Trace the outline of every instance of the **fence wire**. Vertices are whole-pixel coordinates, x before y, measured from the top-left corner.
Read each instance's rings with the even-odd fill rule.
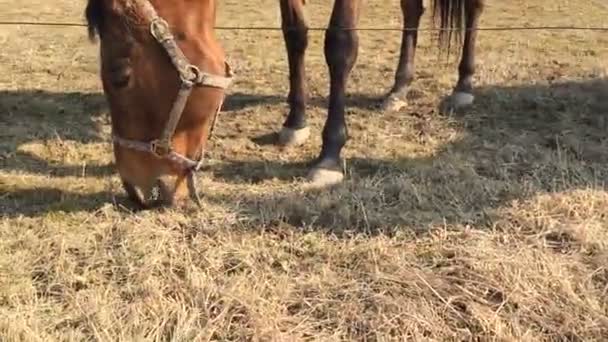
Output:
[[[570,30],[579,31],[601,31],[608,32],[608,27],[592,27],[570,26],[507,26],[499,27],[481,27],[474,29],[480,31],[537,31],[541,30],[552,31],[566,31]],[[358,28],[330,28],[333,30],[356,31],[395,31],[399,32],[412,31],[426,32],[430,31],[434,32],[439,31],[463,31],[458,28],[399,28],[377,27],[360,27]],[[86,23],[64,22],[47,22],[25,21],[0,21],[0,26],[38,26],[61,27],[87,27]],[[265,26],[216,26],[215,30],[248,31],[282,31],[283,27]],[[327,31],[329,27],[309,27],[307,31]],[[466,31],[471,29],[463,29]]]

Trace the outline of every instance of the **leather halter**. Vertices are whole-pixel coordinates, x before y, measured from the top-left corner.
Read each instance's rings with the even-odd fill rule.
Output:
[[[178,72],[181,83],[178,93],[170,112],[168,120],[159,138],[148,142],[125,139],[113,133],[113,141],[119,145],[138,151],[151,153],[160,158],[164,158],[171,161],[188,172],[188,181],[191,194],[195,196],[195,201],[199,203],[192,173],[200,169],[204,156],[204,150],[196,161],[174,151],[171,141],[188,99],[194,86],[203,86],[226,89],[232,84],[234,74],[227,62],[225,64],[226,76],[213,75],[202,71],[196,66],[191,64],[177,44],[167,22],[157,14],[156,10],[148,0],[136,0],[135,3],[139,5],[144,15],[150,22],[150,33],[164,49]],[[211,128],[211,132],[215,125],[215,120],[221,109],[223,99],[214,116]]]

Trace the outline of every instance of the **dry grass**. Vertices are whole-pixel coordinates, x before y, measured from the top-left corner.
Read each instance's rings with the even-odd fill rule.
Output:
[[[422,34],[418,60],[418,77],[411,106],[400,114],[382,114],[374,110],[375,99],[390,86],[400,39],[399,33],[361,32],[361,54],[350,84],[349,125],[352,138],[346,148],[348,180],[336,190],[310,193],[299,186],[304,163],[317,154],[320,128],[326,115],[327,73],[322,54],[322,33],[312,33],[308,61],[313,139],[301,149],[282,151],[258,138],[277,129],[284,118],[287,83],[286,59],[280,32],[218,32],[240,75],[213,137],[210,169],[201,175],[206,199],[203,210],[130,213],[120,205],[125,201],[112,168],[106,108],[98,80],[97,47],[88,43],[84,29],[50,29],[31,27],[0,27],[0,326],[1,341],[276,340],[398,340],[599,341],[608,339],[608,196],[604,183],[608,176],[607,120],[608,108],[608,35],[600,32],[481,32],[478,50],[478,102],[469,112],[447,116],[438,114],[435,107],[455,82],[456,63],[440,64],[429,34]],[[481,25],[566,24],[598,26],[606,22],[608,10],[595,2],[560,0],[490,1]],[[66,0],[48,1],[28,0],[18,3],[0,0],[0,18],[81,19],[84,1]],[[238,11],[240,0],[222,1],[220,24],[276,25],[276,1],[250,2]],[[361,26],[399,26],[398,1],[369,1]],[[308,9],[313,26],[327,23],[328,1],[316,1]]]

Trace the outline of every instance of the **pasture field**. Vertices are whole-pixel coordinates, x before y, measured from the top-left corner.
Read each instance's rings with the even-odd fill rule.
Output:
[[[608,340],[608,123],[608,32],[574,31],[481,31],[479,37],[476,82],[477,103],[467,111],[441,115],[436,106],[456,80],[457,58],[440,56],[430,32],[420,33],[416,80],[409,107],[397,113],[381,113],[374,106],[392,83],[401,32],[360,32],[361,51],[349,85],[348,122],[351,138],[345,148],[347,179],[339,188],[316,192],[301,186],[305,163],[318,154],[328,88],[327,70],[322,52],[323,32],[311,32],[307,61],[310,95],[309,115],[313,138],[301,148],[282,150],[269,142],[286,115],[287,64],[280,31],[217,31],[238,75],[219,120],[209,150],[209,166],[200,174],[204,208],[131,213],[113,169],[108,114],[98,75],[98,46],[89,42],[84,29],[0,25],[0,341],[305,341],[371,340],[456,341],[604,341]],[[488,1],[480,26],[568,25],[607,26],[608,8],[599,1],[543,0]],[[83,21],[84,0],[0,0],[0,20]],[[218,25],[277,26],[279,22],[276,0],[220,0]],[[401,27],[398,0],[366,1],[361,27]],[[330,1],[310,1],[310,25],[323,26],[328,20]]]

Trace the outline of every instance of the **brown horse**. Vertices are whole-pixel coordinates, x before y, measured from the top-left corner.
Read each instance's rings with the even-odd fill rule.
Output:
[[[358,35],[356,29],[360,11],[361,0],[335,0],[328,28],[325,35],[324,51],[330,75],[330,89],[328,115],[322,134],[322,148],[308,176],[313,185],[323,186],[339,183],[343,178],[341,163],[341,151],[348,137],[345,122],[345,90],[350,72],[356,62],[358,50]],[[304,58],[308,41],[306,24],[303,11],[306,0],[280,0],[283,33],[288,56],[290,88],[288,98],[290,109],[279,136],[279,143],[285,145],[300,145],[310,136],[305,117],[307,92],[306,87]],[[442,30],[439,36],[440,46],[449,48],[452,38],[461,38],[460,30],[466,28],[461,59],[459,67],[459,77],[449,101],[453,109],[473,104],[473,78],[475,63],[474,52],[478,23],[486,0],[433,0],[433,18],[439,18]],[[393,85],[383,103],[384,110],[398,110],[406,106],[406,96],[415,74],[415,55],[420,19],[425,9],[422,0],[401,0],[401,8],[404,19],[401,51]],[[456,35],[452,35],[452,30],[456,31]]]
[[[193,173],[200,167],[206,143],[216,115],[221,107],[225,90],[231,82],[232,73],[225,61],[225,53],[215,37],[216,2],[212,0],[189,1],[185,0],[166,1],[158,0],[89,0],[85,12],[91,40],[98,35],[100,39],[101,79],[105,95],[110,107],[116,164],[125,190],[130,198],[143,207],[163,204],[170,205],[183,200],[188,192],[198,202]],[[150,200],[156,189],[160,190],[159,198]]]

